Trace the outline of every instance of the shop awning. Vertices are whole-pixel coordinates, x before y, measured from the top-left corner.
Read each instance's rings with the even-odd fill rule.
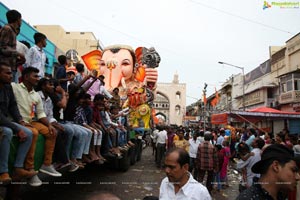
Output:
[[[238,119],[240,121],[250,121],[254,123],[261,120],[266,119],[300,119],[300,112],[292,112],[282,111],[267,107],[260,107],[246,111],[233,111],[217,114],[213,114],[211,117],[211,123],[214,124],[227,124],[228,122],[228,116]]]
[[[257,107],[259,108],[255,108],[248,111],[251,112],[258,112],[265,113],[280,114],[296,115],[300,115],[300,112],[291,112],[283,111],[267,107]]]

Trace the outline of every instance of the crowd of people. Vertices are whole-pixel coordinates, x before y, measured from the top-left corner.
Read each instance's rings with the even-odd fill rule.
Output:
[[[211,195],[213,190],[217,192],[229,187],[228,172],[230,167],[234,167],[240,172],[241,176],[239,187],[240,194],[236,199],[252,199],[256,198],[261,199],[296,199],[296,186],[299,179],[299,160],[297,156],[299,153],[299,141],[296,136],[288,134],[288,131],[284,130],[274,136],[253,128],[240,129],[228,128],[218,128],[203,130],[199,128],[169,127],[160,126],[153,132],[151,136],[154,147],[155,160],[157,167],[164,169],[166,173],[167,177],[162,183],[160,197],[163,199],[171,199],[175,197],[179,199],[189,199],[196,196],[192,192],[188,193],[187,185],[180,183],[181,180],[185,180],[184,182],[189,185],[188,177],[192,176],[194,181],[195,180],[206,185],[207,192],[203,188],[198,190],[198,192],[202,191],[202,195],[197,195],[200,199],[204,199],[207,194]],[[187,177],[183,176],[177,171],[173,160],[173,168],[170,162],[171,157],[170,154],[174,154],[176,150],[178,164],[180,169],[183,170]],[[182,158],[178,158],[183,156],[183,150],[190,161],[185,160],[184,163],[188,166],[184,166]],[[178,180],[174,179],[176,173]],[[172,186],[166,186],[171,183]]]
[[[57,57],[60,65],[53,78],[45,73],[46,56],[43,49],[47,44],[47,37],[42,33],[35,33],[33,37],[35,42],[35,46],[28,48],[21,48],[25,51],[18,50],[16,37],[20,31],[22,16],[17,10],[11,10],[6,13],[8,24],[0,28],[0,126],[1,130],[0,147],[0,183],[28,179],[30,186],[39,186],[43,183],[38,176],[38,171],[56,177],[63,175],[57,170],[68,166],[70,173],[84,168],[86,164],[92,162],[100,165],[107,161],[107,157],[122,159],[122,153],[134,145],[129,139],[129,134],[132,129],[127,123],[128,109],[122,109],[122,103],[117,86],[109,93],[104,87],[105,83],[103,74],[99,76],[96,70],[87,73],[82,63],[77,63],[74,70],[68,70],[69,60],[64,54]],[[39,134],[43,135],[45,139],[44,158],[42,165],[38,166],[34,158]],[[19,141],[12,173],[9,175],[8,163],[11,143],[14,135]]]
[[[0,182],[5,183],[14,180],[28,179],[30,185],[39,187],[42,183],[38,176],[38,171],[56,177],[62,176],[58,169],[68,166],[70,173],[84,168],[87,163],[93,162],[100,165],[107,161],[107,157],[122,159],[122,152],[126,151],[133,145],[128,138],[132,129],[127,122],[128,109],[122,110],[123,101],[118,92],[126,93],[129,86],[135,87],[135,92],[139,91],[138,82],[132,80],[132,74],[134,70],[123,69],[122,87],[116,87],[110,92],[105,89],[105,76],[99,75],[97,70],[92,70],[87,74],[83,64],[77,63],[72,70],[67,70],[70,60],[64,55],[58,56],[59,65],[53,78],[45,73],[45,67],[47,60],[44,50],[47,44],[47,37],[42,33],[35,33],[33,37],[36,44],[31,47],[25,42],[21,43],[15,39],[20,32],[22,17],[18,11],[12,9],[6,13],[8,24],[0,28]],[[298,159],[294,156],[300,154],[300,144],[297,137],[290,136],[286,130],[274,135],[250,128],[237,130],[220,128],[202,130],[198,127],[193,128],[157,126],[151,134],[156,166],[165,170],[167,176],[162,182],[160,188],[160,199],[211,199],[211,194],[214,189],[219,191],[229,186],[228,181],[228,169],[230,161],[234,161],[242,175],[239,199],[283,199],[288,195],[292,196],[291,191],[295,190],[296,183],[299,179]],[[42,164],[36,172],[35,152],[39,134],[43,135],[45,139],[44,159]],[[13,167],[13,172],[9,174],[8,164],[11,142],[14,135],[19,140]],[[130,98],[136,101],[129,102],[134,106],[140,106],[137,102],[145,103],[146,99],[142,95],[134,98],[135,93]],[[123,47],[118,49],[114,47],[110,54],[121,52],[125,55],[132,51],[129,47]],[[157,76],[154,72],[151,88],[154,89]],[[125,64],[135,66],[134,62]],[[131,59],[135,61],[134,55]],[[205,182],[206,187],[201,184]],[[145,127],[150,125],[145,123]]]

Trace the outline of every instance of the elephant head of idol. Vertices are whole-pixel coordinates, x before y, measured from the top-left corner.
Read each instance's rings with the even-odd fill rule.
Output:
[[[97,70],[99,75],[105,75],[105,85],[106,89],[111,90],[114,88],[126,85],[132,81],[136,81],[143,82],[146,74],[144,69],[147,68],[147,63],[143,62],[143,57],[146,48],[142,47],[137,48],[134,52],[133,48],[127,45],[113,45],[105,48],[102,52],[98,50],[93,51],[81,57],[89,70]]]
[[[134,80],[136,67],[136,58],[134,50],[129,46],[125,45],[112,45],[114,46],[109,46],[104,49],[103,53],[102,58],[100,61],[100,74],[103,74],[105,77],[106,88],[110,89],[121,86],[122,84],[127,83],[133,80]]]

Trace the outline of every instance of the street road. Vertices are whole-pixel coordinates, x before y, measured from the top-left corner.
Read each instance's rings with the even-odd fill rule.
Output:
[[[89,195],[104,190],[117,194],[122,200],[141,200],[148,195],[159,196],[159,188],[161,180],[165,177],[164,171],[156,168],[154,161],[154,156],[152,156],[152,149],[148,147],[143,151],[142,160],[131,166],[127,172],[121,172],[114,170],[112,170],[104,166],[101,167],[94,165],[87,166],[84,170],[77,171],[73,173],[65,172],[61,178],[56,178],[40,176],[44,183],[41,187],[34,188],[27,185],[23,185],[21,190],[20,199],[25,200],[39,199],[46,200],[66,200],[70,199],[75,200],[84,200]],[[229,169],[229,187],[221,191],[222,192],[213,191],[212,195],[213,199],[219,200],[234,199],[238,194],[238,185],[237,176]]]

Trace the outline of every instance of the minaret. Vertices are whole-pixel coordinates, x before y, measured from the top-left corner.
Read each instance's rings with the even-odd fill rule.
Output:
[[[174,75],[174,77],[172,83],[177,84],[179,84],[179,80],[177,70]]]

